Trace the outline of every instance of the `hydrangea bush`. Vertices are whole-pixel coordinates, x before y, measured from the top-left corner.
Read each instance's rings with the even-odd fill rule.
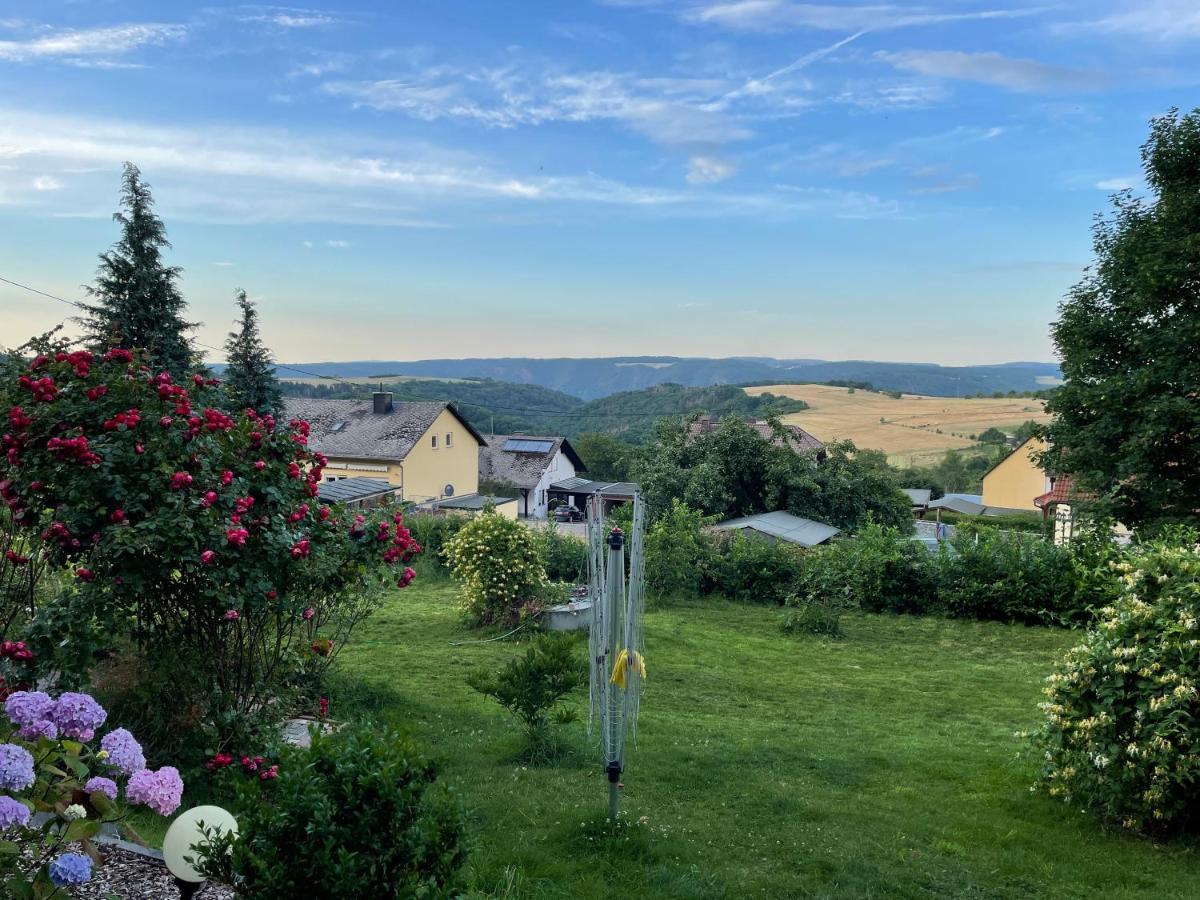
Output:
[[[39,616],[31,632],[43,654],[66,648],[45,663],[81,680],[104,649],[131,645],[136,658],[179,668],[182,676],[172,686],[175,707],[199,704],[208,716],[264,707],[299,664],[311,663],[318,640],[336,647],[366,611],[354,599],[386,582],[390,567],[400,587],[412,579],[405,566],[419,548],[399,518],[377,521],[341,515],[316,500],[325,459],[308,448],[308,424],[300,420],[284,423],[249,409],[231,414],[219,408],[223,397],[216,380],[197,373],[182,384],[143,365],[138,354],[119,348],[100,355],[43,341],[32,360],[12,353],[0,369],[0,406],[6,421],[0,444],[0,496],[24,542],[35,545],[48,564],[70,573],[70,588],[63,600]]]
[[[122,781],[127,804],[143,805],[166,817],[179,808],[184,785],[175,767],[147,770],[141,746],[127,730],[116,727],[95,740],[108,721],[107,713],[90,695],[65,691],[56,698],[40,691],[17,691],[6,699],[0,729],[0,883],[6,897],[49,898],[60,888],[87,882],[92,876],[92,857],[65,849],[69,844],[86,841],[98,833],[104,822],[119,822],[123,814],[117,803]],[[34,814],[44,813],[42,823],[34,825]]]
[[[1039,786],[1058,800],[1097,812],[1105,820],[1131,830],[1171,830],[1196,826],[1200,819],[1200,667],[1200,545],[1175,544],[1152,544],[1114,566],[1121,583],[1120,597],[1102,611],[1083,643],[1068,651],[1046,683],[1045,724],[1036,738],[1046,760]]]
[[[547,581],[534,534],[517,521],[492,512],[487,512],[469,521],[445,545],[442,552],[463,592],[464,610],[470,619],[480,625],[505,624],[516,620],[525,602],[537,596]]]

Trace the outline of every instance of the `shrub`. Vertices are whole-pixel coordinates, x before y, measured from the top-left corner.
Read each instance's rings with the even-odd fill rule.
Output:
[[[549,579],[574,585],[586,583],[588,577],[587,564],[587,546],[585,541],[565,533],[551,520],[542,528],[535,532],[539,557]]]
[[[1081,644],[1067,652],[1047,681],[1044,726],[1036,738],[1046,759],[1039,784],[1052,796],[1097,813],[1105,820],[1133,830],[1195,828],[1200,805],[1200,719],[1197,715],[1197,686],[1200,682],[1200,591],[1200,548],[1159,544],[1149,546],[1118,566],[1122,594],[1104,610]]]
[[[117,803],[119,781],[124,782],[125,803],[143,805],[165,817],[177,810],[184,787],[177,771],[169,766],[154,771],[147,769],[140,745],[126,729],[114,728],[101,737],[96,733],[108,722],[108,713],[91,696],[65,692],[55,699],[42,692],[19,691],[7,697],[0,730],[0,822],[5,841],[0,857],[0,884],[8,897],[52,897],[64,883],[84,883],[92,877],[90,857],[64,851],[70,843],[95,837],[104,823],[115,823],[136,837],[124,820],[128,812]],[[31,828],[31,817],[35,812],[49,816],[44,824]]]
[[[413,537],[423,549],[419,559],[421,563],[441,569],[445,569],[446,561],[442,552],[447,542],[472,520],[469,516],[452,513],[445,514],[416,513],[407,515],[406,521]]]
[[[494,699],[522,722],[527,742],[527,755],[534,760],[543,758],[554,750],[554,744],[550,731],[552,713],[557,713],[555,721],[562,723],[574,717],[558,704],[587,680],[587,668],[583,658],[576,655],[572,636],[568,634],[545,634],[534,639],[523,653],[494,673],[477,672],[467,677],[468,684],[475,690]]]
[[[793,591],[803,569],[803,550],[789,543],[737,532],[731,535],[721,535],[717,543],[721,555],[714,562],[709,577],[716,589],[730,599],[752,602],[771,602],[782,604]]]
[[[942,605],[952,616],[1041,624],[1067,624],[1087,617],[1086,607],[1080,601],[1076,575],[1070,551],[1037,538],[1003,533],[994,528],[979,528],[974,535],[960,534],[951,542],[952,552],[944,551],[939,559],[939,597]]]
[[[818,548],[809,556],[801,582],[800,597],[807,599],[820,599],[872,612],[917,613],[926,612],[937,604],[933,562],[924,546],[910,539],[900,530],[869,524],[853,539],[840,540]]]
[[[12,353],[0,369],[0,395],[10,402],[0,464],[0,493],[24,542],[38,545],[47,564],[72,575],[58,602],[41,606],[30,632],[47,666],[56,668],[66,683],[83,681],[97,657],[129,643],[156,666],[179,660],[194,667],[196,695],[180,697],[184,679],[164,681],[163,705],[201,704],[209,718],[258,709],[275,697],[278,686],[292,674],[292,661],[313,656],[314,632],[320,624],[356,621],[362,610],[346,619],[338,605],[365,587],[382,583],[387,565],[404,563],[419,549],[399,520],[372,522],[358,516],[349,522],[314,499],[325,459],[307,449],[307,422],[282,424],[249,410],[229,416],[214,405],[223,399],[217,381],[198,374],[182,384],[141,364],[141,356],[123,349],[98,355],[44,342],[32,362]]]
[[[395,731],[364,724],[324,737],[314,728],[311,748],[291,748],[282,756],[278,779],[240,781],[236,805],[240,835],[215,837],[198,847],[201,869],[210,877],[228,882],[238,879],[238,894],[263,900],[288,900],[301,896],[318,900],[351,897],[451,897],[466,854],[464,815],[450,791],[438,782],[438,768]]]
[[[839,638],[843,634],[840,624],[840,618],[843,607],[827,601],[793,596],[786,601],[787,610],[782,626],[784,631],[790,633],[804,633]]]
[[[704,530],[713,520],[676,499],[669,510],[649,529],[645,541],[645,574],[647,587],[658,596],[677,594],[695,594],[699,589],[703,572],[712,567],[715,555],[714,541]]]
[[[491,512],[474,517],[446,543],[443,552],[454,576],[461,583],[464,600],[464,611],[474,623],[484,625],[512,623],[518,618],[520,609],[546,582],[546,574],[539,557],[536,540],[531,531],[520,523]]]

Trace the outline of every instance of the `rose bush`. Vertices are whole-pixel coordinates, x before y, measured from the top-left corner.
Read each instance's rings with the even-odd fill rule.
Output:
[[[96,735],[107,724],[108,714],[90,695],[66,692],[55,698],[41,692],[18,691],[7,697],[0,725],[0,880],[6,897],[53,897],[59,887],[87,882],[93,873],[91,856],[63,850],[72,842],[87,842],[107,822],[118,823],[135,841],[140,839],[124,821],[117,780],[125,780],[125,804],[144,805],[165,817],[178,809],[184,786],[177,770],[167,765],[155,771],[146,769],[142,749],[131,733],[121,727],[111,730],[94,746]],[[34,825],[34,814],[43,813],[44,822]]]
[[[369,610],[390,569],[400,569],[420,550],[398,515],[378,521],[338,514],[315,499],[325,459],[307,447],[307,422],[282,423],[250,410],[230,414],[216,406],[223,396],[215,379],[196,374],[180,385],[168,373],[151,371],[136,353],[118,348],[99,356],[61,343],[39,342],[32,360],[11,353],[0,372],[0,400],[6,400],[7,429],[0,439],[0,494],[17,532],[54,567],[71,574],[69,588],[52,608],[40,610],[30,638],[62,678],[82,680],[99,658],[124,649],[158,677],[169,676],[170,706],[197,721],[222,721],[270,705],[298,670],[322,671],[333,653],[314,658],[313,643],[326,639],[334,649]],[[406,570],[393,576],[402,587],[413,576]]]
[[[1114,566],[1122,591],[1114,603],[1100,611],[1099,620],[1081,644],[1068,651],[1048,680],[1042,707],[1047,720],[1036,738],[1045,760],[1039,786],[1061,801],[1094,811],[1106,820],[1132,830],[1165,830],[1195,827],[1200,819],[1200,550],[1193,535],[1191,545],[1160,543],[1147,546]]]

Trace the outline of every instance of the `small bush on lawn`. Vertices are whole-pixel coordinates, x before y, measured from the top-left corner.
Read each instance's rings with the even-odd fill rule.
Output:
[[[362,724],[328,736],[314,733],[311,749],[292,748],[281,758],[278,778],[268,781],[242,780],[235,807],[240,833],[236,838],[220,837],[197,849],[206,858],[201,867],[209,877],[229,883],[237,878],[238,895],[265,900],[369,898],[455,897],[457,877],[466,855],[464,815],[452,794],[438,779],[438,768],[397,732]]]
[[[794,589],[803,569],[805,551],[785,541],[772,541],[762,536],[739,533],[723,534],[716,539],[719,557],[713,561],[709,579],[716,591],[731,599],[744,601],[783,604]]]
[[[489,512],[473,518],[446,543],[443,554],[463,592],[464,610],[471,621],[479,625],[512,624],[519,618],[521,608],[536,595],[547,580],[533,532],[517,521]]]
[[[840,618],[843,607],[828,601],[792,595],[786,602],[787,609],[783,623],[783,630],[788,633],[799,634],[804,633],[839,638],[843,635],[840,623]]]
[[[447,543],[464,527],[472,520],[468,516],[452,513],[442,514],[420,513],[411,513],[406,516],[406,521],[414,539],[419,543],[423,551],[417,565],[418,570],[423,565],[445,570],[446,561],[442,551]]]
[[[1097,813],[1107,821],[1135,830],[1194,829],[1200,822],[1200,726],[1197,692],[1200,677],[1200,551],[1196,546],[1154,544],[1119,565],[1121,596],[1104,610],[1081,644],[1067,652],[1046,682],[1045,725],[1037,737],[1046,761],[1039,784],[1052,796]]]
[[[560,725],[572,720],[574,711],[560,705],[562,700],[587,681],[585,660],[575,652],[572,636],[565,634],[547,634],[538,637],[518,656],[494,673],[475,672],[466,681],[475,690],[494,699],[521,721],[527,741],[526,752],[530,759],[538,761],[551,756],[556,748],[551,729],[552,720]]]
[[[655,522],[646,535],[645,550],[645,569],[647,586],[653,594],[660,597],[681,594],[695,594],[700,587],[703,572],[712,567],[715,559],[714,539],[703,530],[714,520],[676,499],[669,510]]]
[[[542,528],[535,532],[539,557],[549,579],[575,585],[586,583],[588,578],[587,565],[587,546],[585,541],[565,533],[551,520]]]

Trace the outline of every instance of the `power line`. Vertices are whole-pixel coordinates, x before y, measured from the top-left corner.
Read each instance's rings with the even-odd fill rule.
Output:
[[[533,413],[564,418],[593,419],[603,419],[605,414],[572,412],[531,407],[521,408],[444,398],[406,397],[400,396],[400,400],[406,402],[442,402],[465,406],[473,406],[486,410],[501,410],[507,412],[526,414]],[[369,386],[337,376],[326,375],[276,362],[271,363],[277,369],[283,369],[323,381],[342,384],[358,391]],[[1,276],[0,282],[84,311],[89,309],[83,304]],[[695,408],[673,412],[621,412],[621,418],[638,417],[661,418],[703,411]],[[224,354],[224,348],[215,347],[193,340],[196,346]]]

